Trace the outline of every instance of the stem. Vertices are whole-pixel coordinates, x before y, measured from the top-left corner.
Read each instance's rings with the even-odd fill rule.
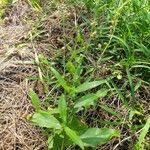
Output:
[[[65,138],[64,136],[61,146],[61,150],[64,150],[64,144]]]

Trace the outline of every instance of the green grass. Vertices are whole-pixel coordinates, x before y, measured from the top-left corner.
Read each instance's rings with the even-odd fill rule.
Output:
[[[103,149],[104,144],[108,146],[107,143],[111,138],[116,143],[120,139],[123,145],[129,149],[133,148],[137,149],[137,142],[140,149],[149,149],[150,145],[148,141],[149,119],[147,120],[149,113],[147,106],[149,104],[150,92],[150,4],[149,0],[97,0],[67,0],[64,3],[54,0],[43,6],[40,16],[34,24],[33,28],[27,41],[46,43],[49,45],[49,54],[53,50],[53,55],[47,54],[47,56],[39,55],[39,60],[37,64],[40,69],[40,78],[45,89],[44,104],[40,104],[38,96],[31,90],[29,95],[35,108],[36,112],[29,117],[31,122],[44,128],[45,132],[48,137],[48,144],[49,148],[58,149],[59,143],[62,150],[73,145],[77,145],[82,149],[89,147],[95,147]],[[44,25],[49,22],[48,17],[57,12],[57,15],[53,19],[52,25],[46,26]],[[133,138],[133,143],[125,144],[126,140]],[[52,38],[56,42],[47,42]],[[138,139],[136,134],[142,131]],[[120,129],[121,135],[117,129]],[[104,138],[100,137],[104,134]],[[144,131],[146,127],[146,133]]]

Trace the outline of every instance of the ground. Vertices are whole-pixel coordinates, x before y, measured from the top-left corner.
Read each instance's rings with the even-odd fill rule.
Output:
[[[19,43],[20,44],[23,38],[25,38],[29,31],[30,27],[27,23],[23,22],[23,17],[30,10],[29,6],[25,3],[20,1],[12,6],[9,6],[6,11],[6,15],[3,21],[0,26],[0,150],[10,150],[14,149],[25,150],[31,150],[35,149],[40,150],[45,146],[45,142],[44,138],[39,129],[27,123],[26,118],[28,113],[32,111],[32,107],[30,101],[27,96],[28,88],[32,86],[26,78],[29,75],[35,74],[35,68],[32,64],[30,60],[34,58],[34,52],[33,54],[32,49],[27,43],[27,46],[19,47]]]
[[[134,45],[134,41],[140,34],[135,35],[136,31],[132,36],[132,29],[128,28],[133,24],[126,24],[128,30],[127,41],[130,45],[129,47],[121,38],[115,37],[115,32],[123,37],[121,29],[125,27],[120,23],[118,17],[125,3],[120,7],[115,15],[104,17],[106,15],[104,11],[98,23],[105,29],[97,28],[96,16],[94,20],[88,9],[86,11],[85,7],[71,5],[61,2],[57,7],[55,3],[45,3],[40,4],[46,9],[42,16],[40,11],[34,9],[25,0],[19,0],[13,4],[7,6],[0,22],[0,150],[40,150],[47,149],[47,136],[44,131],[27,120],[29,114],[34,112],[35,110],[28,95],[30,87],[34,90],[40,98],[42,104],[45,106],[44,101],[46,101],[44,87],[45,86],[41,80],[41,74],[44,76],[48,86],[48,96],[55,100],[62,91],[62,88],[54,89],[49,82],[55,78],[50,76],[47,67],[43,66],[47,63],[45,58],[54,63],[57,69],[61,72],[69,66],[61,67],[66,63],[73,61],[73,64],[81,65],[83,70],[81,81],[93,79],[104,79],[112,75],[115,82],[109,84],[112,93],[100,100],[94,108],[90,107],[86,113],[81,111],[76,114],[82,121],[91,127],[109,127],[119,129],[122,135],[120,138],[115,138],[106,144],[97,148],[97,150],[129,150],[134,149],[134,146],[150,113],[149,104],[150,94],[149,71],[140,68],[134,71],[133,67],[149,66],[149,51],[149,45],[148,41],[149,33],[146,31],[141,31],[143,43],[148,46],[147,48],[137,45],[140,40]],[[132,76],[133,81],[132,83],[130,73],[126,73],[125,64],[126,60],[123,43],[128,50],[134,48],[133,57],[137,57],[137,61],[132,57],[128,60],[135,62],[135,66],[131,62],[131,69],[133,69]],[[149,136],[145,139],[146,149],[149,149]],[[67,72],[64,77],[71,82],[70,72]],[[144,48],[148,57],[143,57],[140,50]],[[135,109],[131,109],[132,105],[132,100],[136,97]],[[71,58],[72,54],[76,49],[78,58]],[[123,101],[126,99],[131,107],[126,106]],[[114,19],[113,22],[106,22],[109,17]],[[67,150],[73,150],[78,148],[70,146]],[[114,34],[114,38],[107,36]],[[77,22],[79,25],[79,30],[76,26]],[[56,102],[50,101],[54,106]],[[142,64],[137,64],[143,59]],[[132,84],[136,85],[133,90]],[[99,43],[99,32],[101,37]],[[123,23],[128,17],[122,20]],[[106,8],[104,5],[101,9]],[[40,63],[38,60],[42,58]],[[93,14],[98,13],[99,10]],[[120,28],[117,27],[119,23]],[[47,78],[50,79],[48,83]]]

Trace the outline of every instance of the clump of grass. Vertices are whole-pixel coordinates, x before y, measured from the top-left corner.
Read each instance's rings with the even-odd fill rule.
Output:
[[[54,129],[46,132],[49,137],[49,147],[55,146],[55,140],[61,139],[62,149],[68,147],[74,143],[82,149],[87,146],[94,147],[105,143],[113,136],[120,136],[115,132],[115,128],[119,128],[122,133],[120,137],[122,143],[131,138],[136,139],[135,134],[139,132],[146,122],[148,113],[145,103],[148,103],[150,84],[149,76],[150,72],[150,32],[150,13],[150,4],[148,0],[143,1],[137,0],[105,1],[94,0],[96,1],[84,0],[69,0],[64,3],[70,13],[66,18],[62,13],[58,20],[59,27],[53,27],[50,32],[43,24],[43,20],[35,27],[37,36],[31,35],[35,41],[41,41],[46,38],[50,39],[57,33],[53,30],[59,29],[61,35],[57,35],[56,39],[61,43],[57,46],[53,45],[55,54],[52,58],[47,58],[43,56],[39,56],[39,60],[37,64],[41,70],[40,77],[45,89],[45,104],[41,105],[37,95],[33,91],[29,93],[37,112],[30,117],[31,121],[40,126]],[[95,140],[91,143],[85,142],[82,138],[84,134],[79,132],[79,128],[74,128],[72,124],[74,117],[78,120],[77,126],[81,124],[81,120],[84,122],[82,128],[84,125],[88,137],[93,130],[93,134],[98,130],[103,133],[103,126],[108,128],[104,131],[110,134],[104,141],[99,139],[99,143],[94,144]],[[61,4],[57,1],[52,1],[46,8],[46,11],[41,14],[45,21],[49,14],[53,12],[55,6],[56,11]],[[146,138],[142,138],[142,142],[140,142],[140,147],[144,147],[146,142]],[[51,126],[51,118],[59,127],[59,129],[55,128],[58,126]],[[129,143],[129,148],[134,147],[136,141],[130,145]],[[47,11],[48,6],[51,8],[51,11]],[[118,144],[113,148],[115,149],[120,145]],[[66,142],[69,138],[71,143]],[[42,27],[44,32],[40,32]],[[86,127],[90,127],[90,131]],[[108,131],[114,131],[113,133]],[[95,127],[100,129],[95,129]]]
[[[0,3],[0,18],[4,15],[5,9],[5,8],[7,5],[12,3],[12,0],[1,0]]]

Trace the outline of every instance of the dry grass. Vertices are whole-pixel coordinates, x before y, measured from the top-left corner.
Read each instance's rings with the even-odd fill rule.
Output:
[[[24,81],[20,83],[20,84],[8,82],[2,85],[1,84],[1,89],[0,96],[1,94],[0,103],[0,120],[1,124],[0,129],[1,127],[0,141],[0,145],[1,149],[7,150],[18,149],[28,150],[37,149],[37,150],[42,149],[45,143],[43,141],[43,137],[39,130],[28,123],[26,121],[26,117],[29,112],[31,112],[32,108],[27,98],[27,87],[28,82]]]
[[[40,129],[38,129],[34,126],[33,126],[26,122],[26,117],[29,112],[32,112],[33,109],[29,100],[28,101],[27,93],[28,87],[32,85],[24,78],[29,75],[33,75],[36,69],[30,64],[34,56],[34,54],[29,44],[22,47],[16,46],[21,43],[22,39],[24,39],[28,34],[30,27],[24,20],[25,15],[31,11],[28,5],[23,1],[19,1],[12,6],[8,6],[6,10],[6,14],[3,21],[0,26],[0,150],[11,150],[15,149],[24,150],[39,150],[44,149],[45,145],[45,139],[41,133]]]

